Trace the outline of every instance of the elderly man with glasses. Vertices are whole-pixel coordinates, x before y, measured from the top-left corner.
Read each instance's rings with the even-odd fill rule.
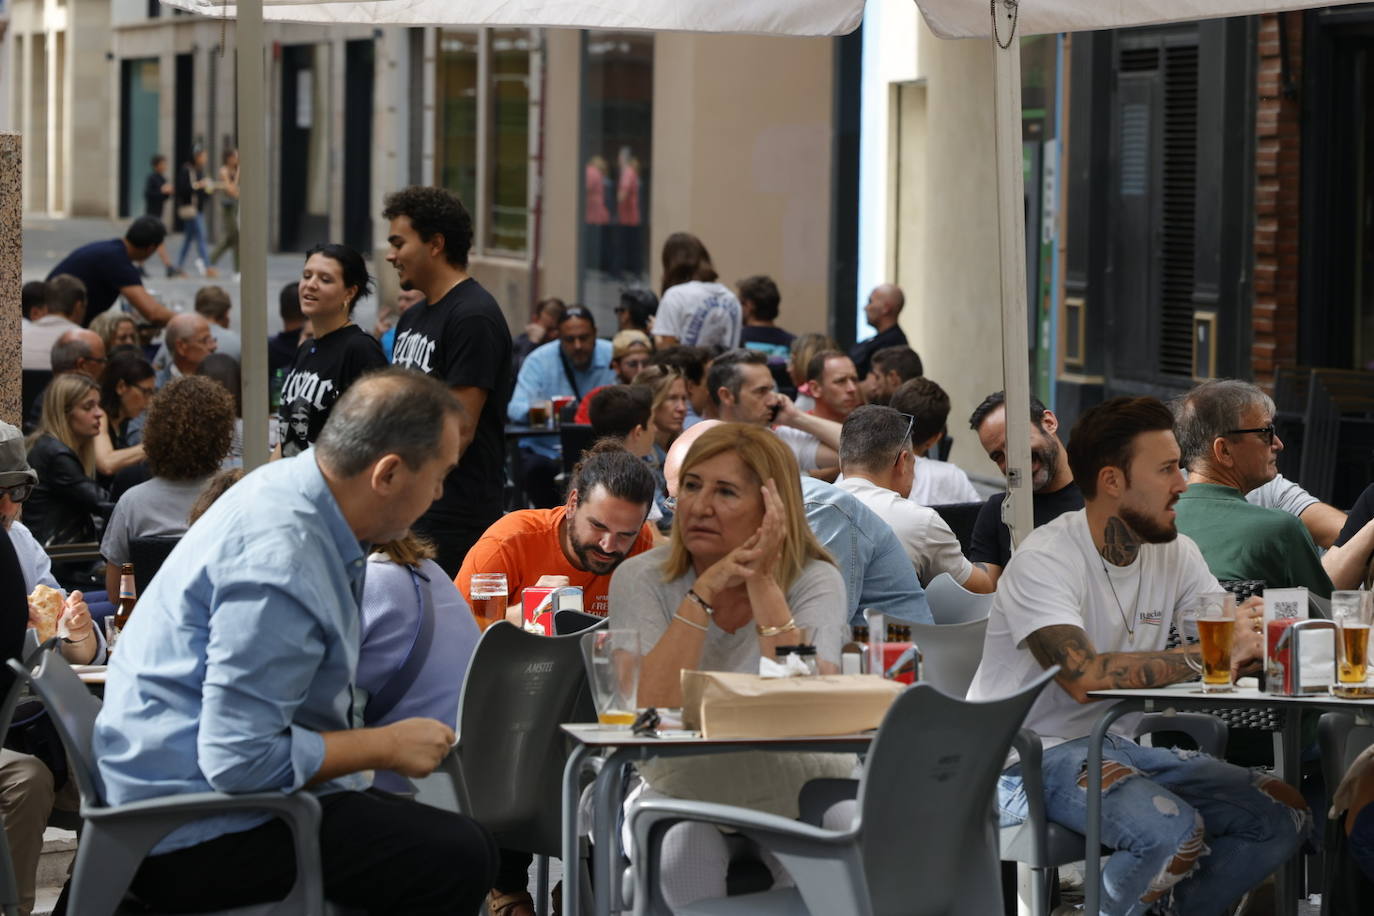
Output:
[[[1189,486],[1177,503],[1177,528],[1197,543],[1213,575],[1220,579],[1260,579],[1270,587],[1306,587],[1312,593],[1328,599],[1333,588],[1308,530],[1296,516],[1282,510],[1262,508],[1246,501],[1246,495],[1273,480],[1277,473],[1277,455],[1284,447],[1274,428],[1274,403],[1261,389],[1240,380],[1216,380],[1200,384],[1172,404],[1176,434]]]
[[[842,425],[839,455],[843,478],[836,486],[852,494],[892,528],[912,563],[924,588],[941,572],[947,572],[958,583],[972,592],[989,593],[996,587],[986,571],[973,565],[963,554],[955,534],[935,510],[914,503],[908,498],[914,482],[916,459],[911,438],[915,418],[886,406],[868,405],[855,408]]]

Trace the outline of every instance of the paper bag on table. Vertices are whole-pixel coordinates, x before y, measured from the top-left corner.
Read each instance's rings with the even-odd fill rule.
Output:
[[[905,685],[869,675],[838,675],[765,679],[756,675],[730,672],[682,671],[684,726],[712,739],[751,737],[796,737],[847,734],[878,728],[887,709]]]

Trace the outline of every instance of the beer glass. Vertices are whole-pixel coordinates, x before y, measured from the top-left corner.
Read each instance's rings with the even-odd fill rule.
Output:
[[[617,629],[597,631],[584,638],[590,640],[590,645],[584,644],[590,684],[600,724],[604,727],[629,728],[635,721],[641,661],[639,634],[633,630]]]
[[[549,425],[550,420],[551,404],[549,400],[539,400],[531,402],[529,408],[528,425],[532,427],[545,427]]]
[[[1234,597],[1228,592],[1202,594],[1193,606],[1184,610],[1182,617],[1183,636],[1189,643],[1196,642],[1200,651],[1200,661],[1191,653],[1185,656],[1190,667],[1202,676],[1203,693],[1231,693],[1231,658],[1235,624],[1235,610]]]
[[[1371,620],[1371,608],[1367,593],[1353,590],[1337,590],[1332,593],[1331,612],[1339,632],[1338,663],[1338,680],[1340,684],[1364,684],[1367,675],[1369,639]]]
[[[505,614],[508,601],[508,587],[505,573],[478,573],[471,576],[470,593],[470,600],[473,612],[478,621],[480,629],[484,630],[493,623],[506,619]]]

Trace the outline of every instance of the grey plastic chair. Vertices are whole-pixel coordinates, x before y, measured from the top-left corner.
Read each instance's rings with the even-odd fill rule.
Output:
[[[101,705],[58,652],[42,652],[34,671],[12,658],[7,664],[18,677],[28,682],[46,706],[67,751],[71,777],[76,780],[81,798],[81,814],[85,822],[70,884],[69,912],[90,916],[109,916],[116,913],[138,868],[153,846],[175,828],[216,813],[253,810],[268,812],[282,819],[293,832],[298,878],[287,897],[278,902],[220,911],[220,916],[263,916],[270,914],[340,914],[345,911],[326,905],[322,888],[319,844],[320,806],[313,794],[269,792],[235,795],[212,792],[186,794],[109,806],[101,796],[96,780],[92,740],[95,719]]]
[[[961,623],[973,620],[986,619],[989,615],[994,595],[973,593],[964,588],[947,573],[941,573],[932,580],[925,592],[935,623],[944,625]]]
[[[1001,909],[993,802],[996,782],[1010,744],[1030,707],[1057,669],[1050,669],[1022,692],[994,702],[966,702],[919,683],[895,699],[874,739],[858,787],[856,816],[850,830],[830,830],[766,813],[731,806],[672,799],[644,800],[631,808],[628,818],[633,834],[636,915],[670,913],[660,893],[660,847],[664,831],[679,821],[704,821],[735,830],[777,855],[796,883],[796,887],[699,902],[672,912],[696,916],[738,914],[853,914],[857,916],[985,916]]]
[[[1022,729],[1013,743],[1020,757],[1029,816],[1023,823],[1000,829],[1001,858],[1005,861],[1014,861],[1030,869],[1028,893],[1031,913],[1035,916],[1048,916],[1051,877],[1055,869],[1085,859],[1087,844],[1083,835],[1047,819],[1044,807],[1044,791],[1041,779],[1042,744],[1038,735],[1029,729]],[[1224,756],[1228,730],[1225,722],[1214,716],[1202,713],[1144,714],[1136,725],[1135,738],[1161,732],[1185,733],[1206,753],[1219,758]]]
[[[921,653],[920,680],[933,686],[954,697],[965,697],[982,657],[987,618],[953,624],[910,624],[912,641],[918,646]]]
[[[548,898],[548,858],[561,855],[561,808],[563,771],[569,752],[568,740],[558,727],[563,723],[596,722],[580,647],[581,635],[543,636],[532,634],[503,621],[484,631],[467,671],[460,702],[458,744],[441,767],[443,776],[417,781],[417,800],[470,816],[490,830],[500,848],[531,853],[537,857],[538,883],[535,899],[537,912],[544,913]]]

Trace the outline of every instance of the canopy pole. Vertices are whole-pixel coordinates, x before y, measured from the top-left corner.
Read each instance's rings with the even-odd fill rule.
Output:
[[[1006,434],[1007,498],[1003,506],[1003,518],[1010,530],[1013,548],[1032,530],[1029,386],[1025,228],[1023,172],[1020,44],[1014,32],[1004,50],[994,36],[991,45],[994,61],[994,109],[1002,320],[1004,388],[1006,395]]]
[[[240,201],[240,299],[242,342],[243,465],[249,472],[268,461],[267,312],[267,155],[264,118],[265,110],[265,59],[262,0],[239,0],[237,7],[236,36]]]

